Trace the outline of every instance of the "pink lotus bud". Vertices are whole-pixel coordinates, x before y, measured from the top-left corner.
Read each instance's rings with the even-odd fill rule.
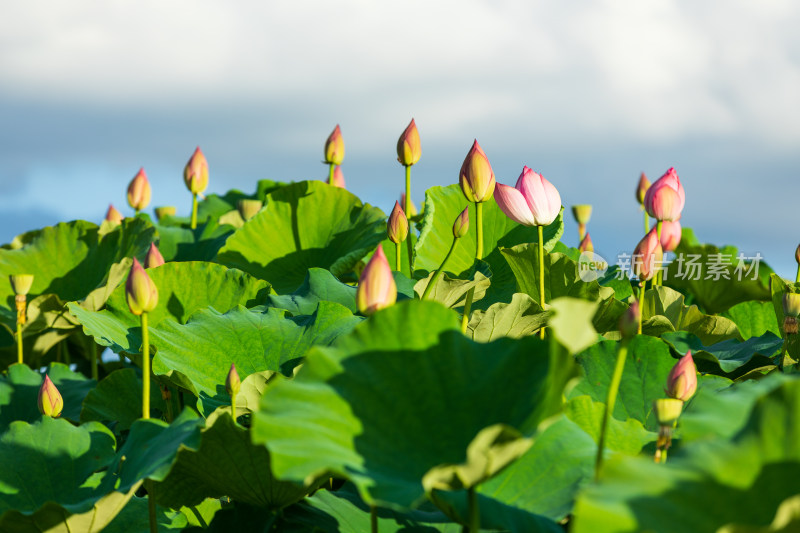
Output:
[[[579,245],[579,252],[594,252],[593,244],[589,234],[587,233]]]
[[[207,160],[198,146],[184,169],[184,181],[189,191],[193,194],[198,194],[203,192],[208,187],[209,175]]]
[[[150,202],[151,196],[151,188],[145,172],[141,167],[139,171],[135,176],[130,183],[127,192],[127,201],[130,206],[137,211],[145,209]]]
[[[674,168],[670,168],[664,175],[653,183],[645,195],[644,204],[647,213],[659,221],[670,221],[679,219],[685,203],[685,194],[677,173]]]
[[[356,297],[357,308],[363,315],[370,315],[395,303],[397,296],[396,284],[393,278],[390,266],[381,246],[379,246],[360,276]]]
[[[330,177],[326,179],[326,183],[333,186],[345,189],[346,188],[345,184],[345,180],[340,166],[336,165],[334,169],[333,180],[331,181]]]
[[[469,226],[469,217],[468,208],[465,208],[457,217],[454,223],[453,228],[453,234],[456,239],[464,236],[468,232]]]
[[[410,123],[398,140],[397,147],[398,161],[405,166],[411,166],[419,161],[421,154],[421,147],[419,134],[413,117]]]
[[[413,218],[419,213],[412,199],[409,202],[409,207],[407,215],[408,218]],[[401,193],[400,200],[400,205],[405,207],[405,193]]]
[[[678,220],[662,222],[660,243],[661,244],[663,252],[671,252],[675,250],[680,242],[682,234],[681,224]]]
[[[176,206],[161,206],[154,209],[157,220],[159,221],[166,216],[174,216],[176,213]]]
[[[46,375],[38,394],[38,409],[41,414],[55,418],[59,417],[63,409],[63,399],[59,391],[47,375]]]
[[[620,317],[618,326],[624,340],[634,337],[638,332],[638,328],[641,317],[640,316],[640,309],[638,301],[634,301],[628,309]]]
[[[651,230],[637,245],[634,251],[632,259],[632,270],[641,282],[651,279],[658,269],[663,258],[663,252],[657,234],[656,225]]]
[[[553,222],[557,217],[561,209],[561,198],[556,188],[539,174],[525,166],[514,187],[498,184],[494,196],[498,205],[505,214],[517,223],[529,226],[546,226]]]
[[[156,286],[135,257],[126,283],[126,299],[131,313],[138,316],[144,313],[153,311],[157,305],[158,301],[158,291]]]
[[[388,220],[388,239],[394,243],[399,243],[406,240],[409,230],[409,223],[399,203],[396,202]]]
[[[488,159],[476,140],[475,140],[462,165],[459,176],[459,183],[464,194],[469,202],[486,202],[492,195],[495,188],[495,177]]]
[[[797,249],[796,247],[795,256],[796,261],[800,266],[800,245],[798,245]]]
[[[639,204],[644,204],[645,195],[651,184],[644,172],[642,172],[638,184],[636,191],[636,198]]]
[[[326,141],[325,146],[325,163],[337,165],[341,165],[345,154],[345,148],[343,139],[339,125],[337,124],[335,128]]]
[[[226,380],[225,384],[226,390],[229,396],[233,397],[239,392],[241,385],[241,381],[237,371],[236,372],[235,364],[232,363],[228,374]]]
[[[667,387],[665,391],[669,397],[684,401],[686,401],[693,396],[697,388],[697,370],[690,351],[678,361],[672,369],[667,380]]]
[[[144,265],[146,269],[153,268],[163,265],[165,261],[162,255],[156,246],[155,243],[151,243],[150,247],[145,258],[145,265]]]
[[[237,209],[243,220],[247,221],[254,217],[259,212],[263,206],[263,202],[255,199],[242,199],[237,202]]]
[[[14,275],[10,275],[9,279],[12,289],[15,294],[24,296],[28,294],[31,288],[34,278],[34,274],[18,274]]]
[[[124,217],[113,205],[114,204],[109,204],[109,207],[106,213],[105,217],[105,221],[115,225],[119,224],[123,221]]]
[[[590,220],[591,215],[592,211],[592,206],[588,204],[583,204],[581,205],[576,205],[572,206],[572,212],[575,219],[578,224],[582,225],[586,225]]]

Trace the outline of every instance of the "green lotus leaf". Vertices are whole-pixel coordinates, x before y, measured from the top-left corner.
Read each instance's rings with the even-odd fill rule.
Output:
[[[456,314],[435,302],[405,301],[379,312],[338,340],[334,348],[313,347],[295,378],[275,383],[262,398],[260,410],[253,418],[253,441],[266,444],[272,454],[273,470],[279,478],[306,482],[331,472],[351,478],[366,501],[401,508],[413,507],[424,499],[423,476],[434,466],[464,463],[468,446],[482,429],[500,422],[530,436],[542,419],[560,410],[564,379],[555,378],[570,361],[558,358],[550,359],[547,344],[533,337],[519,340],[503,339],[487,344],[473,342],[461,335]],[[555,400],[547,394],[556,390]]]
[[[489,342],[503,337],[522,338],[532,334],[547,323],[548,313],[542,311],[538,303],[526,294],[516,293],[509,304],[500,302],[494,304],[485,311],[478,310],[472,313],[468,326],[468,334],[474,340],[480,342]]]
[[[720,316],[703,314],[695,305],[689,306],[684,305],[684,295],[668,287],[659,286],[646,291],[642,308],[643,332],[649,335],[659,336],[667,331],[685,331],[695,334],[704,344],[712,344],[729,339],[739,338],[740,334],[735,324],[730,319]]]
[[[309,268],[305,279],[298,289],[291,294],[279,295],[273,294],[268,296],[268,304],[273,307],[284,309],[295,315],[310,315],[314,313],[320,301],[326,301],[335,302],[347,308],[352,312],[356,313],[356,287],[343,283],[327,270],[319,268]]]
[[[783,309],[783,295],[788,292],[800,292],[800,284],[794,283],[788,283],[778,276],[773,273],[770,278],[770,287],[772,303],[780,330],[781,337],[787,338],[786,347],[786,352],[779,364],[790,363],[800,361],[800,335],[785,335],[784,328],[785,315]]]
[[[303,281],[309,268],[318,267],[327,269],[337,276],[347,273],[369,252],[373,250],[386,236],[386,217],[380,209],[364,204],[350,192],[315,181],[304,181],[280,188],[267,195],[264,208],[231,236],[216,258],[220,263],[240,269],[262,279],[268,280],[279,293],[293,292]]]
[[[228,237],[237,229],[214,218],[207,218],[193,230],[188,227],[188,221],[184,226],[158,225],[158,249],[166,261],[211,261],[215,259],[218,252],[224,245]],[[168,224],[174,222],[169,219]]]
[[[138,497],[134,496],[104,529],[102,533],[150,533],[148,497]],[[166,531],[182,531],[190,524],[185,513],[169,510],[156,506],[156,518],[159,532]]]
[[[468,279],[459,279],[454,275],[444,271],[426,299],[441,303],[446,307],[451,308],[464,307],[467,293],[471,290],[473,291],[473,301],[481,300],[491,284],[492,271],[485,261],[478,261],[476,270],[468,275]],[[416,282],[414,286],[414,291],[420,299],[435,274],[431,272],[427,277]]]
[[[770,302],[746,301],[735,305],[724,312],[722,316],[731,319],[737,326],[743,339],[747,339],[760,336],[769,331],[780,337],[781,332],[772,303]]]
[[[127,430],[142,414],[142,380],[137,371],[131,368],[124,368],[112,372],[98,383],[96,387],[89,392],[83,401],[80,413],[80,421],[115,422],[114,430],[119,431]],[[151,385],[150,403],[151,407],[164,412],[165,408],[159,387]]]
[[[570,297],[560,297],[550,302],[549,307],[552,312],[548,325],[556,341],[566,348],[570,354],[575,354],[587,348],[598,341],[598,335],[592,324],[592,320],[598,308],[598,303]]]
[[[743,342],[736,339],[730,339],[707,346],[695,335],[684,331],[664,333],[661,338],[674,348],[680,354],[685,354],[690,349],[700,372],[708,372],[740,375],[748,369],[774,364],[773,358],[783,345],[783,340],[770,331],[758,337],[752,337]]]
[[[637,455],[645,445],[656,440],[657,433],[646,429],[641,421],[634,418],[621,419],[611,417],[608,424],[605,445],[605,454],[609,456],[609,452],[618,452],[629,455]],[[605,400],[601,402],[595,401],[588,395],[580,395],[572,398],[565,407],[565,416],[589,435],[595,443],[598,443],[605,410]],[[594,468],[594,460],[591,467]]]

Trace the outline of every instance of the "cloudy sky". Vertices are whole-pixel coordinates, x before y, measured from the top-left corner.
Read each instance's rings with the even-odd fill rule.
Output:
[[[800,154],[800,3],[789,0],[729,1],[610,0],[549,2],[460,0],[212,2],[207,0],[68,2],[31,0],[3,3],[0,16],[0,243],[20,232],[76,217],[100,222],[110,201],[130,215],[124,199],[127,183],[143,165],[154,188],[154,204],[189,209],[190,199],[181,179],[182,168],[197,144],[203,148],[211,169],[210,191],[253,190],[256,179],[296,180],[326,177],[321,161],[325,137],[340,123],[348,151],[342,168],[350,191],[388,211],[404,185],[402,167],[395,161],[395,141],[412,116],[418,121],[424,155],[412,172],[414,201],[421,203],[425,187],[452,184],[475,137],[491,160],[498,180],[513,185],[524,164],[545,175],[560,191],[564,204],[592,203],[595,211],[589,228],[597,249],[608,258],[632,249],[641,237],[641,217],[633,195],[640,171],[654,179],[674,165],[686,189],[687,200],[682,222],[708,242],[737,244],[748,256],[759,252],[784,276],[794,276],[793,250],[800,240],[797,224]],[[575,245],[575,224],[568,220],[566,243]]]

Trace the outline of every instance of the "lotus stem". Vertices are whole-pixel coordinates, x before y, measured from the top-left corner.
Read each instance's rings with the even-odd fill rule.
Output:
[[[653,281],[653,285],[662,285],[663,275],[661,268],[656,270],[655,277]],[[657,223],[657,235],[660,245],[661,239],[662,225],[662,221],[658,220]]]
[[[235,393],[231,395],[231,413],[233,420],[234,424],[236,424],[237,417],[236,414],[236,398],[237,394]]]
[[[26,322],[26,312],[27,298],[25,294],[16,294],[15,297],[16,319],[16,330],[17,352],[17,361],[19,364],[23,364],[23,346],[22,327]]]
[[[396,256],[395,261],[396,271],[401,272],[401,259],[402,247],[401,243],[395,243],[396,250],[395,251]]]
[[[370,505],[370,517],[371,533],[378,533],[378,524],[377,507],[374,505]]]
[[[22,333],[21,328],[22,330],[22,325],[18,319],[17,321],[16,328],[17,334],[16,332],[17,342],[17,361],[19,364],[23,364],[23,344]]]
[[[796,276],[796,283],[800,283],[800,264],[798,264],[798,268]]]
[[[640,310],[639,319],[638,330],[638,334],[642,334],[643,309],[643,303],[645,291],[645,282],[641,280],[639,291],[639,306]]]
[[[452,244],[442,263],[435,273],[431,280],[425,289],[421,298],[423,300],[427,299],[428,296],[438,281],[445,268],[445,267],[453,252],[459,239],[455,236]]]
[[[480,511],[478,503],[476,488],[474,486],[469,488],[467,492],[468,498],[468,524],[470,533],[479,533],[480,529]]]
[[[332,185],[334,184],[334,180],[335,166],[333,163],[329,163],[329,175],[328,184]]]
[[[405,196],[403,209],[406,217],[410,219],[411,194],[410,189],[411,183],[410,178],[411,166],[405,166]],[[409,260],[409,277],[413,280],[413,269],[412,265],[413,255],[413,248],[411,236],[410,220],[409,223],[409,233],[407,237],[407,248]],[[398,256],[398,272],[400,269],[399,253]]]
[[[146,480],[146,486],[148,501],[149,525],[150,533],[158,533],[158,526],[156,508],[156,504],[153,493],[153,484],[152,480]]]
[[[583,240],[585,236],[586,232],[586,225],[583,223],[579,223],[578,226],[579,237],[579,241],[577,242],[581,243]]]
[[[643,209],[644,213],[644,229],[646,235],[650,230],[649,220],[649,216],[646,210]]]
[[[193,193],[191,223],[190,225],[191,229],[196,229],[197,223],[197,214],[198,206],[197,197],[197,193]]]
[[[538,244],[539,266],[539,283],[540,305],[544,312],[545,307],[545,295],[544,272],[544,258],[543,235],[543,225],[537,225],[538,233]],[[540,338],[545,339],[545,327],[540,327]]]
[[[475,202],[476,210],[476,260],[479,260],[483,258],[483,231],[482,222],[483,218],[482,213],[482,202]],[[462,333],[466,334],[467,328],[469,321],[469,315],[474,295],[474,287],[467,292],[461,327]]]
[[[91,378],[97,381],[99,379],[98,366],[98,360],[97,353],[94,342],[91,337],[86,336],[86,348],[90,361],[91,374]]]
[[[605,440],[607,429],[608,421],[613,412],[623,372],[628,350],[627,344],[627,340],[623,340],[618,346],[616,363],[608,391],[606,404],[602,421],[598,442],[598,446],[595,464],[595,481],[599,480],[602,464]]]
[[[143,312],[141,315],[142,341],[142,358],[143,386],[142,391],[143,395],[142,402],[142,418],[146,419],[150,419],[150,374],[149,337],[147,313]]]

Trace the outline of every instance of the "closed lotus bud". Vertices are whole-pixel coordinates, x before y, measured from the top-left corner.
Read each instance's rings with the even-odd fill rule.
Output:
[[[468,232],[469,226],[469,217],[468,208],[465,208],[457,217],[454,223],[453,228],[453,234],[456,239],[464,236]]]
[[[150,247],[145,258],[145,269],[154,268],[165,264],[165,261],[162,255],[156,246],[155,243],[151,243]]]
[[[18,274],[9,276],[11,287],[15,294],[23,296],[28,294],[31,288],[34,278],[34,274]]]
[[[593,244],[589,234],[587,233],[579,245],[579,252],[594,252]]]
[[[198,146],[186,165],[184,171],[184,180],[188,190],[193,194],[198,194],[203,192],[208,187],[209,175],[207,160]]]
[[[239,391],[241,386],[241,381],[237,371],[234,364],[232,363],[226,379],[225,385],[228,395],[232,397],[236,395]]]
[[[476,140],[475,140],[462,165],[459,176],[459,184],[465,196],[469,202],[485,202],[493,195],[496,182],[494,173],[487,157]]]
[[[159,221],[166,216],[174,216],[176,213],[176,206],[161,206],[154,209],[156,217]]]
[[[397,290],[390,266],[381,246],[379,246],[362,272],[360,277],[356,295],[357,308],[363,315],[370,315],[395,303],[397,296]]]
[[[620,317],[618,326],[621,334],[624,339],[628,339],[633,337],[638,333],[638,329],[640,318],[640,309],[638,301],[634,301],[631,305]]]
[[[143,168],[142,167],[129,184],[127,194],[127,200],[129,205],[134,209],[138,211],[145,209],[150,202],[151,196],[151,187]]]
[[[418,211],[412,199],[409,202],[409,208],[407,214],[407,218],[411,218],[415,217],[418,213]],[[400,200],[400,205],[405,207],[405,193],[401,193]]]
[[[122,214],[112,205],[114,204],[109,204],[109,207],[106,213],[105,217],[105,221],[106,221],[112,224],[120,224],[124,218]]]
[[[681,414],[685,402],[672,398],[666,398],[653,401],[653,405],[657,420],[660,426],[672,426],[677,421]]]
[[[665,174],[650,186],[645,195],[644,202],[644,206],[648,214],[659,221],[670,221],[679,219],[685,203],[685,193],[678,176],[674,168],[670,168]]]
[[[341,171],[341,166],[337,165],[334,167],[333,179],[331,182],[330,177],[325,182],[336,187],[346,189],[345,181],[342,170]]]
[[[697,370],[690,351],[678,361],[672,369],[667,380],[667,387],[665,391],[667,395],[678,400],[685,401],[689,399],[695,394],[697,387]]]
[[[644,172],[642,172],[637,186],[636,193],[636,198],[639,204],[644,204],[645,195],[651,184]]]
[[[800,266],[800,245],[798,245],[797,249],[796,247],[795,256],[796,261]]]
[[[243,220],[247,221],[254,217],[261,209],[263,206],[263,202],[259,200],[253,199],[243,199],[238,201],[237,205],[237,209]]]
[[[682,234],[681,226],[679,220],[667,221],[662,222],[660,243],[662,247],[663,252],[671,252],[675,250],[680,242]]]
[[[339,125],[337,124],[335,128],[326,141],[325,146],[325,163],[337,165],[341,165],[345,154],[345,148],[343,139]]]
[[[577,223],[583,225],[588,224],[591,216],[592,210],[592,206],[587,204],[577,205],[572,206],[572,212],[575,219]]]
[[[398,140],[397,147],[398,161],[405,166],[411,166],[419,161],[421,154],[421,147],[419,134],[413,117],[410,123]]]
[[[642,282],[649,280],[653,277],[660,266],[663,256],[663,252],[657,234],[656,226],[654,226],[649,233],[639,242],[634,251],[632,259],[632,271],[638,278]]]
[[[40,388],[38,396],[38,408],[41,414],[55,418],[59,417],[63,409],[63,399],[59,391],[47,375],[46,376]]]
[[[396,202],[388,220],[388,238],[394,243],[399,243],[406,240],[409,230],[409,223],[398,201]]]
[[[135,257],[126,283],[126,299],[131,313],[137,316],[154,310],[158,302],[158,291],[156,286],[149,277],[145,270]]]
[[[545,226],[551,224],[559,215],[561,208],[561,199],[558,190],[545,178],[525,165],[514,187],[502,184],[497,184],[494,197],[498,205],[505,214],[517,223],[529,226]]]

